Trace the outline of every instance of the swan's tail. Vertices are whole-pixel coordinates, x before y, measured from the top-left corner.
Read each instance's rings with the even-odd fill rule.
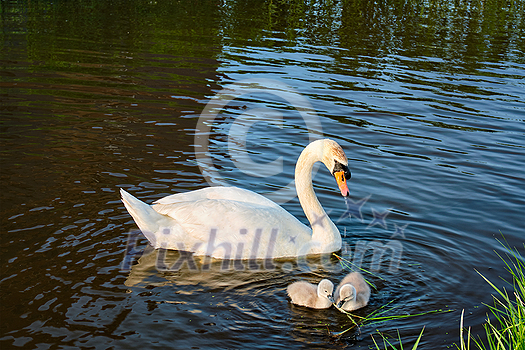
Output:
[[[163,228],[169,227],[175,221],[169,217],[156,212],[152,207],[136,198],[121,188],[120,191],[122,197],[122,201],[137,225],[148,240],[157,249],[157,243],[156,234]]]

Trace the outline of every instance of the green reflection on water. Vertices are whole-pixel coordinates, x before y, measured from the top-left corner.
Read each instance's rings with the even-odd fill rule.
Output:
[[[151,53],[203,57],[213,57],[210,47],[217,45],[233,45],[246,44],[271,47],[304,44],[323,46],[335,45],[349,50],[343,56],[400,54],[408,57],[416,55],[464,61],[496,60],[524,60],[519,54],[524,48],[522,34],[525,27],[523,22],[524,4],[520,1],[497,0],[493,1],[420,1],[392,0],[377,2],[357,0],[329,1],[278,0],[258,1],[157,1],[134,0],[130,1],[27,1],[3,3],[2,8],[4,46],[8,51],[21,45],[19,35],[25,35],[28,59],[71,69],[70,63],[92,51],[90,64],[106,64],[109,58],[114,65],[126,63],[137,50]],[[63,41],[67,41],[68,51],[60,50],[65,46]]]

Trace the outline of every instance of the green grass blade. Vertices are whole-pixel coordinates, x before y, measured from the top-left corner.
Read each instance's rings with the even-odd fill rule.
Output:
[[[423,328],[413,347],[412,350],[416,350],[422,337],[425,327],[423,327]]]

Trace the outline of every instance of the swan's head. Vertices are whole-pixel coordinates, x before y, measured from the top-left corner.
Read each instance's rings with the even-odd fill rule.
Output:
[[[323,297],[328,299],[329,301],[333,303],[333,296],[332,296],[334,287],[333,283],[330,280],[326,279],[322,279],[318,285],[317,291],[318,297],[323,298]]]
[[[351,283],[350,285],[349,283],[342,286],[339,293],[339,303],[338,307],[343,307],[344,310],[344,304],[348,302],[352,303],[356,301],[357,293],[355,288]]]
[[[342,195],[345,197],[349,196],[349,191],[346,182],[348,180],[351,178],[351,173],[348,167],[348,160],[342,148],[338,143],[334,141],[326,138],[323,142],[323,153],[322,162],[324,163],[336,180]]]

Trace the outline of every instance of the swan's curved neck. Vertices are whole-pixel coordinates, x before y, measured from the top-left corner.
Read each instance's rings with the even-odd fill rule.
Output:
[[[312,173],[314,164],[322,159],[312,147],[307,147],[302,152],[297,162],[295,170],[295,184],[298,197],[301,205],[310,223],[314,223],[319,217],[326,216],[326,212],[322,207],[314,191],[312,183]]]
[[[297,194],[301,205],[306,216],[310,223],[312,230],[312,240],[316,240],[323,244],[341,240],[339,231],[330,219],[321,205],[314,191],[312,183],[312,171],[315,163],[323,160],[323,151],[321,142],[314,142],[304,149],[297,162],[295,170],[295,182]]]

